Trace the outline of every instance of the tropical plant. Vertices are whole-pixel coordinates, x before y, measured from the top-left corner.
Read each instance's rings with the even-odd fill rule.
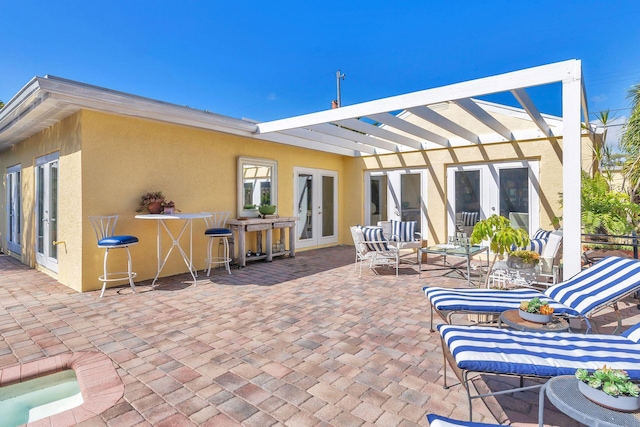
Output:
[[[635,200],[640,186],[640,84],[636,84],[628,91],[627,98],[630,102],[632,107],[631,114],[623,128],[623,132],[620,142],[620,147],[624,150],[627,155],[623,169],[625,176],[629,183],[629,193],[631,200]]]
[[[478,244],[484,240],[488,240],[491,252],[495,255],[489,267],[490,272],[498,257],[511,252],[513,247],[518,248],[524,247],[529,244],[530,239],[525,229],[514,229],[511,225],[510,221],[505,217],[493,214],[490,218],[479,221],[474,227],[471,237],[471,244]],[[488,286],[489,273],[486,279]]]
[[[587,369],[578,369],[575,374],[576,378],[595,389],[601,390],[605,393],[612,396],[625,396],[638,397],[640,394],[640,387],[631,381],[626,371],[608,368],[604,365],[603,368],[597,369],[591,375]]]

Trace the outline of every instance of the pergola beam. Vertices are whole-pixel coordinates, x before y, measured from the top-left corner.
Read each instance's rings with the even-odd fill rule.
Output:
[[[371,135],[402,145],[408,146],[419,151],[423,148],[420,142],[376,126],[372,125],[360,120],[354,119],[348,119],[336,122],[336,124]],[[397,146],[396,149],[391,151],[399,151]]]
[[[555,137],[550,127],[546,122],[533,102],[530,98],[525,90],[520,88],[511,90],[511,92],[523,108],[546,137],[550,138],[555,141]]]
[[[378,114],[367,115],[367,118],[378,122],[390,127],[415,136],[442,146],[446,147],[450,146],[448,139],[429,130],[423,128],[400,118],[390,113],[382,113]]]
[[[422,119],[434,124],[474,144],[477,144],[481,143],[479,136],[427,107],[419,106],[406,110]]]
[[[469,114],[494,131],[507,140],[512,141],[515,139],[511,131],[505,126],[477,104],[471,99],[467,98],[454,101],[452,101]]]

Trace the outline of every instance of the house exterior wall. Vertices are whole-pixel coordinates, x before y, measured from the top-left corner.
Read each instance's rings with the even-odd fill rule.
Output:
[[[22,163],[23,228],[22,232],[23,262],[35,268],[34,179],[34,166],[37,156],[60,151],[59,216],[58,240],[66,242],[66,250],[59,246],[58,281],[78,291],[100,290],[104,251],[97,247],[95,235],[87,216],[120,214],[116,233],[136,235],[141,242],[131,247],[134,271],[138,273],[136,281],[152,279],[157,270],[156,249],[157,222],[134,219],[141,195],[149,191],[162,191],[182,212],[231,211],[231,217],[236,217],[236,172],[238,155],[278,160],[278,214],[293,217],[293,167],[297,166],[338,171],[339,230],[342,229],[341,211],[344,204],[344,161],[342,156],[314,151],[217,132],[129,117],[83,110],[46,130],[1,153],[0,165],[6,178],[6,167]],[[205,221],[195,220],[193,224],[193,258],[196,268],[203,270],[207,241],[204,235]],[[185,265],[175,248],[160,276],[166,276],[185,272]],[[109,256],[110,271],[126,271],[126,255],[125,251],[113,250]],[[0,246],[6,249],[6,195],[3,188],[0,222]],[[182,224],[168,224],[176,236]],[[188,248],[188,234],[182,240],[183,247]],[[163,243],[168,250],[168,237],[163,233]]]
[[[82,233],[80,219],[83,213],[80,208],[81,196],[81,181],[79,180],[81,167],[81,125],[79,115],[74,115],[29,138],[21,143],[0,153],[0,168],[3,172],[3,185],[0,203],[1,207],[0,222],[0,249],[7,254],[7,220],[6,171],[9,166],[21,165],[21,208],[22,223],[21,244],[22,250],[21,254],[12,254],[31,267],[36,268],[35,242],[37,233],[35,215],[35,193],[36,189],[35,168],[36,158],[55,152],[60,152],[60,182],[66,185],[60,185],[57,222],[59,241],[66,242],[58,246],[59,264],[63,265],[57,275],[45,269],[40,270],[57,277],[59,281],[77,290],[81,290],[80,281],[82,266],[81,252],[73,249],[81,247]]]
[[[544,140],[488,144],[453,148],[436,149],[424,152],[412,152],[346,159],[346,178],[352,184],[347,190],[346,199],[350,204],[343,212],[345,224],[364,224],[364,198],[365,172],[386,169],[426,169],[428,174],[427,195],[427,217],[428,221],[427,240],[432,244],[447,242],[447,236],[454,231],[448,229],[448,220],[446,207],[447,199],[447,168],[454,165],[475,164],[521,160],[538,160],[540,179],[540,227],[551,230],[553,217],[561,216],[562,210],[560,205],[562,186],[562,139],[558,138],[555,142]],[[592,143],[589,136],[584,135],[582,139],[582,164],[585,169],[592,163]],[[345,235],[349,230],[342,230]]]

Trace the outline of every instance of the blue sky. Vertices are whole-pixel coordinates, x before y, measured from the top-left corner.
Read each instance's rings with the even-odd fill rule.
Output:
[[[52,75],[226,115],[265,121],[327,109],[336,97],[336,72],[339,68],[347,76],[342,83],[342,104],[346,105],[569,59],[581,59],[591,113],[610,108],[619,117],[628,114],[626,92],[630,86],[640,82],[640,30],[640,1],[406,1],[242,1],[226,2],[212,1],[114,0],[110,2],[5,0],[0,13],[1,29],[0,44],[0,100],[7,102],[34,76]],[[544,113],[559,114],[560,89],[553,87],[530,94]]]

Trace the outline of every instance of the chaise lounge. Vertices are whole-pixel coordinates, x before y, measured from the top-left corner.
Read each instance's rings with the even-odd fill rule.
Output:
[[[616,312],[618,323],[615,333],[621,329],[621,317],[617,304],[621,299],[640,290],[640,261],[621,257],[607,257],[570,279],[552,286],[543,292],[533,289],[522,289],[502,290],[488,289],[427,287],[422,288],[431,305],[431,327],[433,331],[433,312],[437,313],[445,322],[451,324],[453,314],[467,313],[491,315],[498,315],[506,310],[517,309],[521,302],[537,297],[548,302],[556,314],[584,319],[589,333],[592,329],[590,319],[596,312],[607,306],[612,306]]]

